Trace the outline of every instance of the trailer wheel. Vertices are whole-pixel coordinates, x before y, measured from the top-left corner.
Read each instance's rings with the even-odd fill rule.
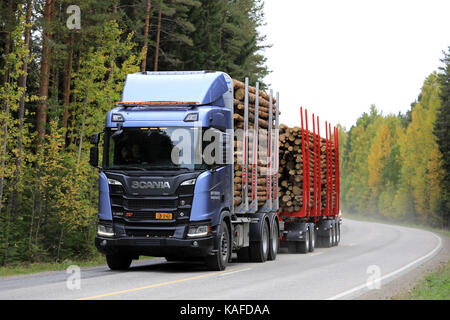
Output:
[[[329,247],[328,248],[333,246],[334,238],[333,233],[333,229],[335,228],[331,227],[330,228],[328,231],[328,236],[325,240],[324,238],[325,247]]]
[[[310,249],[310,237],[311,231],[310,233],[310,228],[307,228],[306,235],[305,234],[305,239],[306,240],[297,242],[297,252],[302,253],[308,253]]]
[[[309,252],[313,252],[315,248],[316,232],[315,234],[314,226],[308,230],[310,230],[309,236],[310,242],[309,248]]]
[[[231,244],[229,231],[227,223],[224,221],[221,222],[220,229],[219,238],[217,251],[216,253],[205,258],[205,263],[208,269],[216,271],[220,271],[225,269],[229,260],[231,253]]]
[[[268,260],[275,260],[276,258],[279,247],[280,238],[278,225],[276,221],[274,221],[272,225],[271,231],[269,251],[268,258]]]
[[[338,243],[340,243],[341,236],[340,233],[340,224],[338,221]]]
[[[338,242],[337,237],[338,239],[337,230],[337,222],[338,221],[334,220],[333,227],[333,246],[337,246],[338,244]]]
[[[132,261],[132,258],[127,256],[115,254],[116,255],[106,255],[106,259],[108,266],[111,270],[121,270],[123,271],[129,269],[130,266]]]
[[[254,262],[264,262],[268,259],[270,243],[269,231],[269,227],[267,222],[264,222],[264,224],[262,232],[262,236],[260,241],[252,242],[250,244],[250,252],[251,260]]]

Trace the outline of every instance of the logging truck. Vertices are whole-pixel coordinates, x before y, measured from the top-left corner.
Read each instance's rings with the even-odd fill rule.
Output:
[[[281,246],[286,246],[289,252],[300,253],[312,252],[317,244],[331,247],[340,241],[338,140],[336,128],[332,138],[330,125],[326,125],[326,138],[320,138],[319,119],[313,116],[313,132],[309,131],[307,113],[301,109],[301,127],[290,128],[279,125],[279,93],[261,91],[258,83],[250,87],[248,78],[241,82],[222,72],[196,71],[192,72],[143,72],[127,75],[121,100],[107,115],[104,131],[91,136],[90,164],[99,169],[99,193],[97,233],[94,241],[97,249],[105,255],[108,266],[113,270],[127,270],[132,261],[142,255],[164,257],[169,261],[200,260],[211,270],[224,270],[231,260],[259,262],[275,259]],[[103,159],[99,165],[99,149]]]

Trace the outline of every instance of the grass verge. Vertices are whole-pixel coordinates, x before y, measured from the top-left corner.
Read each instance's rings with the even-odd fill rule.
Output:
[[[69,266],[74,265],[81,267],[90,267],[106,265],[105,256],[99,253],[87,260],[65,260],[62,262],[50,262],[28,263],[23,263],[5,266],[0,268],[0,277],[5,277],[17,275],[32,274],[43,272],[56,271],[66,270]],[[150,257],[142,256],[139,260],[149,259]]]
[[[391,299],[398,300],[450,300],[450,261],[447,261],[444,265],[439,268],[436,272],[430,274],[416,284],[413,289],[407,292],[395,296]]]

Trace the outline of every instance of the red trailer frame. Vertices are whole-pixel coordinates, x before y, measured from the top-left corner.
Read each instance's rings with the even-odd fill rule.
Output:
[[[339,178],[339,150],[338,129],[334,126],[333,139],[331,133],[331,124],[326,121],[325,126],[326,135],[325,139],[326,147],[325,154],[326,160],[326,182],[325,186],[326,192],[326,205],[322,210],[322,185],[321,158],[322,154],[321,150],[320,127],[319,116],[312,115],[313,130],[314,158],[314,166],[313,205],[310,206],[310,164],[308,118],[306,108],[303,116],[303,107],[300,107],[301,119],[302,144],[303,166],[303,173],[304,177],[309,177],[308,179],[303,178],[303,206],[299,211],[293,212],[280,212],[279,218],[286,217],[293,217],[310,219],[313,222],[317,222],[323,217],[332,218],[339,214],[340,179]],[[335,154],[334,162],[335,166],[334,178],[332,170],[332,150]],[[334,187],[335,191],[334,202],[333,199],[333,177],[335,181]],[[316,124],[317,126],[317,134],[316,131]]]

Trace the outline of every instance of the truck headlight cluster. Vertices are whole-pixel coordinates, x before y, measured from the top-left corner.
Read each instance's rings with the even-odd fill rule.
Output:
[[[191,179],[187,180],[181,183],[181,187],[182,186],[194,185],[196,181],[196,179]]]
[[[211,230],[209,225],[193,225],[195,226],[190,226],[189,229],[187,236],[192,238],[193,237],[201,237],[209,235]]]
[[[113,237],[114,235],[114,233],[113,226],[111,225],[98,224],[98,228],[97,233],[99,236],[106,237]]]

